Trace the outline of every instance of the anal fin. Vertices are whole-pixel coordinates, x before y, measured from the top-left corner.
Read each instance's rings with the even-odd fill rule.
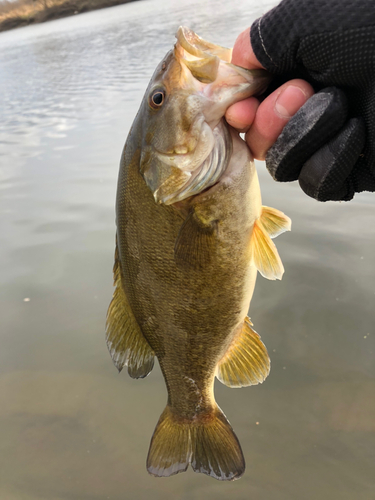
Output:
[[[118,249],[116,241],[115,263],[113,267],[115,291],[107,313],[106,330],[106,342],[113,361],[118,370],[121,371],[125,365],[127,365],[129,375],[133,378],[143,378],[147,376],[153,368],[154,362],[154,352],[144,337],[140,328],[134,316],[122,285],[122,275]]]
[[[228,386],[237,388],[262,383],[270,372],[270,360],[265,346],[261,340],[259,335],[251,328],[252,325],[250,319],[246,317],[239,333],[218,365],[216,377],[223,383]]]

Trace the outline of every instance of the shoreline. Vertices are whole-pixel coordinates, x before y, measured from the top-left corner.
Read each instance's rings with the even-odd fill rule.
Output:
[[[82,13],[132,2],[138,0],[63,0],[52,4],[42,8],[37,9],[41,4],[35,1],[30,4],[25,5],[22,7],[35,7],[32,9],[23,9],[15,7],[14,11],[10,10],[4,18],[0,13],[0,32],[6,31],[33,24],[41,23]]]

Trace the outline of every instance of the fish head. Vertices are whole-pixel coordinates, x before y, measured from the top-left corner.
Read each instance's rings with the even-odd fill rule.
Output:
[[[142,133],[140,172],[158,203],[171,204],[196,194],[217,182],[218,176],[225,166],[223,163],[228,155],[214,155],[224,157],[214,162],[209,159],[220,135],[223,150],[231,148],[230,135],[217,132],[228,107],[238,101],[263,91],[271,79],[265,70],[248,70],[230,63],[232,50],[213,44],[202,39],[188,28],[180,27],[176,35],[177,41],[173,50],[169,52],[157,67],[148,87],[139,114],[142,124]]]

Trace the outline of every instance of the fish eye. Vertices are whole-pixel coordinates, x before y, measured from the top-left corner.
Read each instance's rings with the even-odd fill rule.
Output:
[[[149,102],[150,106],[154,109],[158,109],[159,108],[163,105],[165,96],[165,92],[159,89],[154,91],[150,97]]]

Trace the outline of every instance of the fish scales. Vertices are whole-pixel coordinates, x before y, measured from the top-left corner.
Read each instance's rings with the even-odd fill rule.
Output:
[[[107,345],[119,371],[127,364],[129,374],[135,378],[145,377],[152,369],[155,355],[158,359],[168,391],[167,405],[157,425],[151,442],[147,463],[148,471],[155,476],[167,476],[185,471],[190,463],[195,472],[202,472],[220,480],[231,480],[242,476],[245,466],[241,447],[228,421],[215,402],[213,388],[215,375],[228,386],[239,387],[262,382],[269,372],[269,358],[265,348],[247,316],[258,270],[269,279],[281,278],[283,267],[271,238],[290,227],[290,220],[279,211],[262,206],[257,174],[250,152],[245,143],[223,118],[228,105],[263,89],[269,78],[265,72],[252,72],[229,64],[231,51],[206,42],[186,28],[179,28],[175,49],[167,54],[154,73],[128,137],[120,164],[117,198],[117,244],[114,272],[116,290],[107,315]]]
[[[186,376],[203,382],[208,377],[213,378],[216,365],[223,356],[231,340],[229,334],[244,317],[241,310],[245,293],[244,286],[249,272],[246,254],[247,238],[240,237],[246,230],[246,217],[243,211],[241,196],[232,199],[232,207],[226,202],[226,209],[230,212],[239,214],[237,232],[232,225],[232,217],[223,218],[220,229],[222,236],[209,263],[202,269],[185,269],[177,265],[174,258],[174,246],[183,221],[180,212],[169,206],[156,204],[150,191],[139,174],[138,155],[134,154],[134,160],[128,163],[125,157],[122,165],[128,165],[128,169],[122,169],[125,175],[119,182],[119,199],[126,201],[126,205],[118,209],[118,230],[120,260],[123,265],[124,281],[132,310],[143,333],[159,360],[169,391],[169,400],[182,399],[183,412],[187,411],[182,387],[191,392]],[[250,184],[251,169],[242,171],[237,181],[239,190],[245,195]],[[220,205],[220,196],[225,198],[227,190],[223,189],[214,196],[214,202]],[[212,403],[207,399],[206,406]],[[224,307],[227,313],[222,315]],[[174,376],[168,377],[170,371]],[[181,372],[178,368],[182,363]],[[250,233],[251,227],[246,231]]]

